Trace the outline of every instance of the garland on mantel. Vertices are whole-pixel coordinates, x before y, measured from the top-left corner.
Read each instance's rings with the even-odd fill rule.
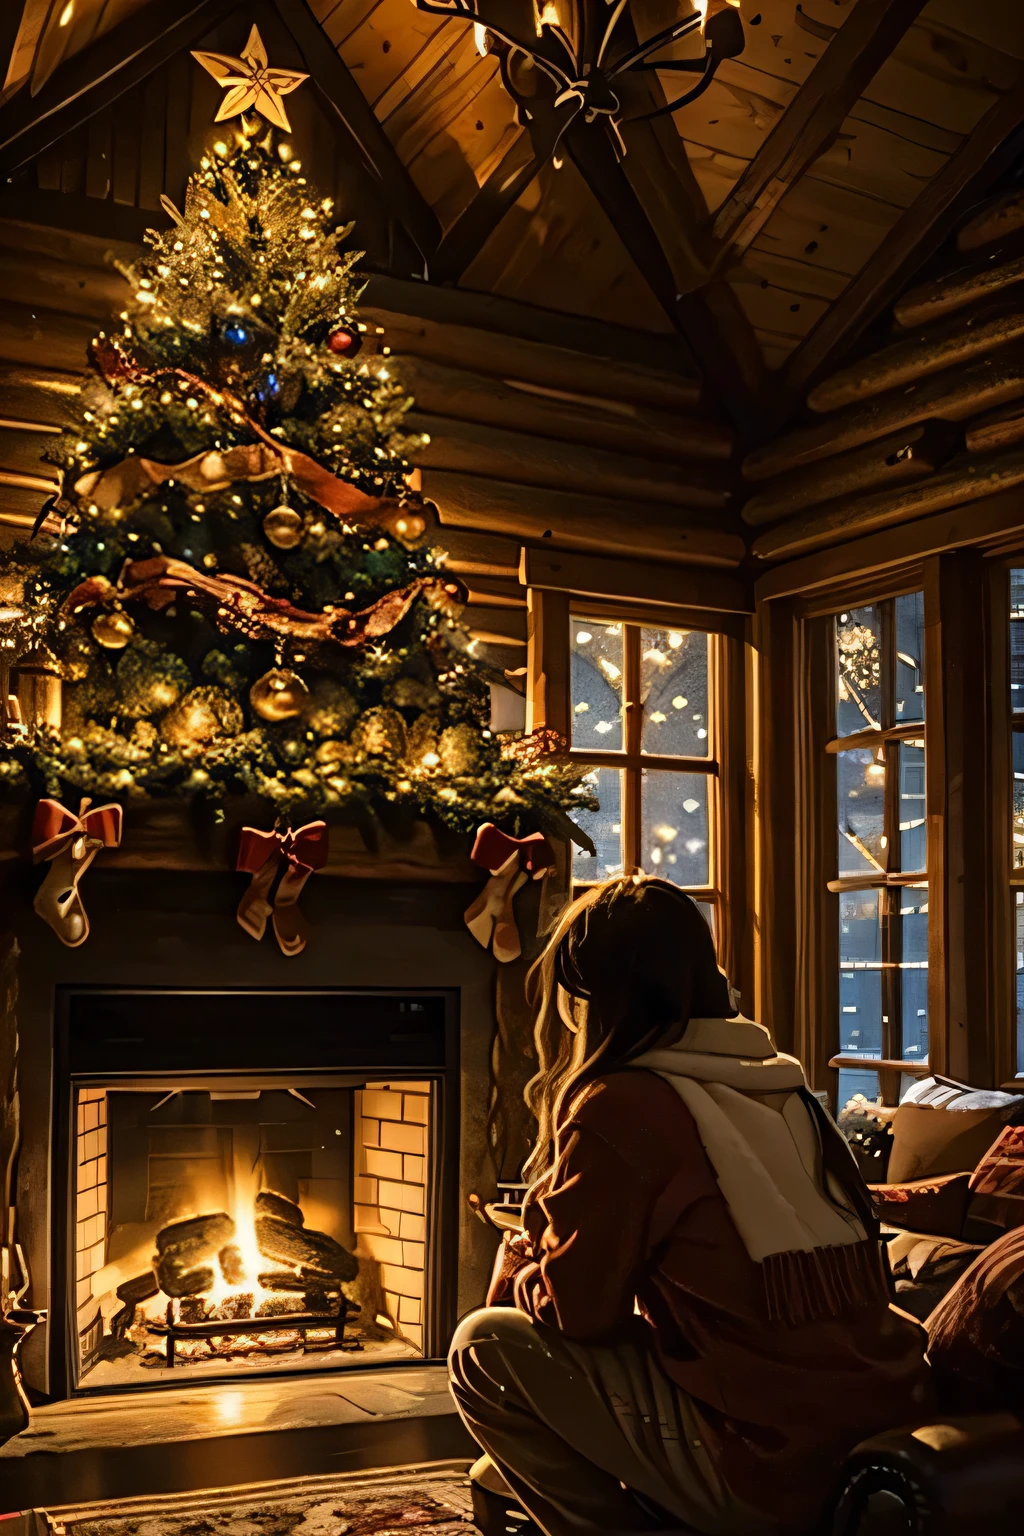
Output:
[[[61,473],[61,492],[42,512],[33,539],[0,557],[0,657],[12,682],[0,689],[0,796],[43,796],[76,808],[81,797],[121,805],[152,797],[260,796],[282,827],[320,816],[385,814],[393,827],[424,817],[466,834],[489,821],[516,838],[538,831],[591,846],[570,815],[596,804],[552,733],[501,737],[490,731],[490,684],[506,681],[480,658],[460,616],[465,593],[444,568],[433,510],[414,489],[403,416],[410,405],[375,328],[358,321],[349,224],[339,226],[332,201],[315,197],[286,141],[244,123],[213,150],[190,181],[184,207],[167,233],[148,235],[149,254],[122,270],[130,290],[114,331],[96,337],[79,419],[52,456]]]

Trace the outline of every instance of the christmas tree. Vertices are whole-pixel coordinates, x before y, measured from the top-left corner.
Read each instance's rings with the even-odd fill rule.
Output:
[[[174,227],[151,235],[146,256],[123,270],[130,292],[116,328],[94,339],[80,417],[54,456],[62,489],[30,540],[0,560],[7,666],[63,679],[62,721],[7,722],[0,757],[0,787],[9,797],[40,793],[73,803],[79,794],[102,798],[262,796],[285,819],[335,809],[407,820],[424,815],[464,832],[489,819],[518,835],[540,829],[586,841],[566,813],[595,804],[548,736],[498,738],[489,730],[489,673],[460,619],[460,584],[445,572],[433,510],[413,488],[403,416],[411,404],[374,329],[357,320],[357,254],[329,199],[316,198],[287,144],[250,117],[230,143],[218,143],[190,181],[183,214],[165,200]]]

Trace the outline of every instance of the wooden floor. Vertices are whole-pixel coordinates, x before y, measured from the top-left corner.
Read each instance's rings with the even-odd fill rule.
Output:
[[[443,1366],[391,1367],[375,1370],[344,1370],[311,1378],[268,1379],[79,1398],[34,1409],[30,1427],[0,1450],[0,1513],[96,1500],[146,1496],[304,1476],[315,1476],[471,1456],[474,1448],[454,1411]]]

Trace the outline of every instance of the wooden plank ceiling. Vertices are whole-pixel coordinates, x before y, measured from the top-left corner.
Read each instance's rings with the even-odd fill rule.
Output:
[[[416,276],[685,340],[719,398],[749,438],[763,434],[796,408],[804,387],[834,362],[872,312],[872,295],[830,325],[831,316],[881,250],[903,231],[913,253],[938,216],[928,192],[978,135],[1015,127],[1024,41],[1015,0],[742,0],[743,51],[721,63],[709,88],[689,104],[651,123],[635,120],[700,78],[662,68],[617,78],[625,158],[617,162],[606,121],[574,122],[556,162],[537,147],[536,122],[526,125],[504,83],[495,39],[464,16],[428,14],[404,0],[259,0],[251,17],[277,10],[291,35],[278,45],[287,64],[299,53],[356,136],[393,217],[412,242],[391,239],[372,257],[396,276]],[[25,0],[12,38],[0,117],[13,118],[18,96],[28,92],[44,107],[47,88],[119,36],[138,40],[132,24],[166,29],[167,8],[148,0]],[[464,12],[506,19],[529,38],[531,17],[611,14],[599,1],[457,0]],[[648,38],[692,12],[691,0],[631,0],[612,36],[612,54]],[[174,19],[231,17],[220,33],[240,46],[241,9],[193,0]],[[697,30],[653,56],[663,66],[702,55],[705,41]],[[326,55],[333,50],[340,77],[329,81]],[[903,228],[916,208],[918,229]]]
[[[654,53],[657,67],[616,76],[617,116],[566,112],[543,70],[526,66],[485,24],[531,40],[539,19],[606,21],[617,9],[596,0],[444,0],[463,15],[424,12],[435,0],[181,0],[14,0],[0,11],[0,218],[134,243],[148,223],[161,223],[160,193],[180,199],[189,167],[213,138],[218,88],[188,57],[195,46],[236,53],[255,20],[274,63],[308,70],[312,83],[288,98],[296,143],[311,178],[357,219],[357,239],[376,278],[367,298],[394,331],[432,441],[422,467],[450,523],[573,547],[737,563],[743,556],[732,442],[766,453],[801,418],[807,398],[872,334],[871,327],[1018,154],[1024,114],[1024,34],[1015,0],[741,0],[742,48],[720,61],[710,85],[689,104],[650,118],[701,79],[669,66],[699,61],[727,9],[725,0],[699,0],[708,25]],[[75,303],[50,245],[33,255],[33,239],[9,226],[3,240],[12,281],[0,355],[23,368],[43,330],[69,370]],[[612,33],[612,61],[693,12],[691,0],[629,0]],[[89,248],[89,321],[98,293],[99,245]],[[489,563],[512,571],[509,551]]]

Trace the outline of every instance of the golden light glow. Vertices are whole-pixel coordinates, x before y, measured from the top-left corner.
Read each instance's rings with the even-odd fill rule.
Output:
[[[74,0],[68,0],[60,14],[58,21],[58,27],[65,28],[71,21],[74,14]]]

